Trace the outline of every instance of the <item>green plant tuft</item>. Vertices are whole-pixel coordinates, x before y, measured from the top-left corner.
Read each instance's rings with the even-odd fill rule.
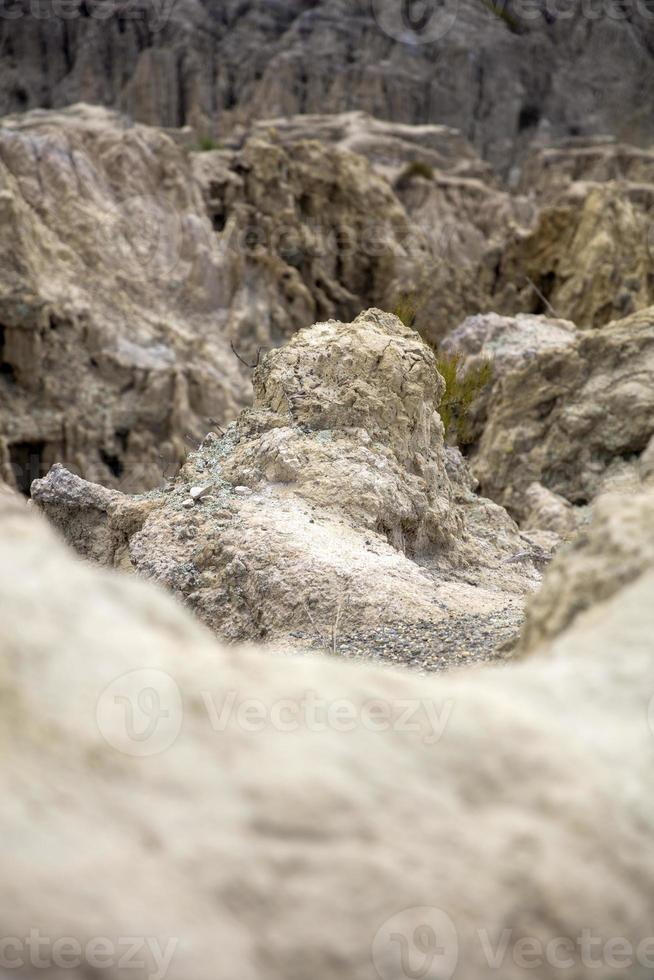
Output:
[[[210,136],[204,135],[199,138],[197,148],[197,152],[207,152],[218,149],[220,148],[220,144]]]
[[[421,177],[431,181],[434,177],[433,167],[425,161],[415,160],[407,164],[397,179],[395,185],[396,189],[400,190],[406,188],[415,177]]]
[[[413,328],[417,317],[417,309],[414,298],[410,294],[406,293],[399,297],[393,310],[394,315],[398,317],[406,327]]]
[[[439,412],[444,426],[446,442],[454,441],[461,446],[469,444],[472,438],[470,430],[470,409],[474,400],[490,382],[492,378],[492,364],[490,360],[485,360],[477,366],[469,368],[464,374],[462,370],[462,355],[456,352],[451,355],[435,350],[437,370],[445,382],[445,390],[439,406]]]

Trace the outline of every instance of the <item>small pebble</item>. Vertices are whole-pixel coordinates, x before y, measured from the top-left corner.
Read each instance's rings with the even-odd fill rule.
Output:
[[[195,486],[190,489],[190,496],[193,501],[199,500],[210,494],[213,488],[212,485],[205,485],[203,486]]]

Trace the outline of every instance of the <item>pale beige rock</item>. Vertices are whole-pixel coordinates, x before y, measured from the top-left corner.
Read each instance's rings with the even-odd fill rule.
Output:
[[[387,181],[376,173],[366,158],[313,138],[285,145],[272,126],[260,127],[240,150],[217,150],[192,155],[193,174],[201,188],[214,229],[225,276],[225,330],[242,356],[254,365],[260,348],[266,349],[287,340],[296,331],[321,318],[352,319],[370,305],[392,306],[396,297],[432,259],[429,235],[414,227]]]
[[[566,192],[571,184],[579,181],[601,183],[617,181],[624,185],[625,180],[631,185],[631,190],[638,186],[643,190],[648,187],[654,188],[654,150],[599,138],[595,140],[577,140],[565,141],[555,146],[535,149],[529,154],[522,167],[520,178],[520,190],[525,194],[535,194],[540,202],[555,203],[562,193]]]
[[[463,673],[439,680],[220,647],[172,601],[150,586],[69,558],[59,541],[14,497],[0,496],[0,599],[4,613],[0,647],[0,754],[4,791],[0,816],[3,932],[20,940],[39,930],[42,957],[52,956],[54,939],[107,937],[113,954],[103,973],[118,978],[121,937],[150,937],[150,951],[172,955],[166,969],[149,954],[133,976],[233,980],[305,978],[368,980],[406,975],[399,959],[404,942],[414,967],[431,962],[438,975],[487,980],[500,936],[508,941],[498,967],[506,980],[533,976],[521,953],[568,936],[574,951],[570,971],[544,965],[540,973],[547,980],[570,973],[580,980],[615,980],[616,940],[633,944],[630,980],[646,980],[652,969],[644,958],[654,913],[654,831],[651,794],[654,736],[647,720],[652,691],[652,572],[584,614],[548,648],[521,665]],[[441,953],[419,943],[414,931],[424,925],[435,929]],[[579,943],[592,937],[592,965]]]
[[[562,539],[570,537],[577,529],[580,519],[575,512],[575,508],[564,498],[552,492],[538,483],[532,483],[525,492],[525,502],[527,510],[527,516],[521,527],[526,530],[542,530],[552,532]]]
[[[429,341],[438,341],[468,313],[476,312],[487,300],[480,287],[479,267],[490,246],[505,239],[514,224],[529,224],[535,215],[535,204],[522,195],[517,197],[502,189],[490,168],[458,131],[440,125],[413,126],[374,118],[362,111],[327,115],[300,115],[260,121],[252,128],[266,140],[274,139],[290,149],[292,160],[301,141],[316,140],[368,158],[375,171],[388,181],[405,211],[408,222],[400,237],[411,260],[403,266],[397,261],[394,280],[385,291],[377,291],[376,303],[385,300],[385,308],[395,309],[403,299],[415,308],[415,326]],[[335,190],[323,212],[332,212],[340,196]]]
[[[496,261],[488,264],[485,283],[492,308],[498,312],[513,315],[518,312],[542,313],[571,320],[580,328],[596,327],[654,304],[654,287],[651,275],[652,213],[654,206],[654,187],[615,181],[606,184],[576,183],[569,185],[553,204],[542,209],[533,228],[518,228],[498,251]]]
[[[60,112],[34,112],[1,120],[0,135],[0,466],[23,490],[52,463],[59,460],[91,480],[136,489],[160,484],[164,473],[172,474],[209,426],[208,418],[231,419],[250,394],[247,370],[233,357],[216,311],[222,287],[220,257],[199,187],[194,183],[186,154],[161,130],[127,124],[127,120],[99,108],[80,106]]]
[[[284,146],[293,147],[304,140],[316,140],[367,158],[376,170],[391,183],[395,183],[407,166],[418,161],[434,169],[462,177],[477,178],[493,184],[497,182],[489,165],[483,161],[459,130],[440,125],[413,125],[376,118],[363,110],[329,114],[305,114],[259,120],[253,123],[253,132],[269,139],[271,129]]]
[[[445,337],[439,345],[439,350],[448,357],[459,357],[459,375],[464,376],[490,363],[491,372],[489,381],[477,394],[469,410],[466,428],[469,440],[472,444],[479,438],[486,422],[488,407],[491,396],[506,373],[526,368],[540,352],[568,347],[574,343],[576,328],[572,322],[542,316],[519,314],[514,317],[503,316],[493,313],[470,315]]]
[[[128,490],[148,489],[174,474],[187,453],[210,428],[230,422],[251,397],[250,370],[260,348],[268,349],[320,317],[354,318],[365,307],[392,297],[431,253],[425,235],[412,234],[406,214],[389,186],[362,157],[313,142],[300,143],[292,152],[261,138],[248,140],[241,150],[190,154],[165,131],[139,125],[106,110],[82,105],[58,112],[37,111],[1,120],[0,150],[0,472],[24,491],[55,462],[62,462],[91,481]]]
[[[553,562],[538,593],[528,605],[527,616],[521,639],[521,650],[528,651],[536,649],[539,644],[560,634],[585,610],[619,593],[624,586],[649,572],[654,566],[654,497],[650,489],[649,493],[631,494],[605,494],[594,503],[591,522]]]
[[[585,506],[602,491],[623,484],[626,490],[637,488],[648,471],[645,463],[641,474],[639,457],[649,445],[654,429],[654,307],[595,330],[579,330],[572,342],[540,350],[528,361],[501,375],[492,389],[486,408],[487,422],[470,461],[483,493],[507,507],[520,521],[527,516],[528,507],[524,494],[534,481],[573,504]]]
[[[254,375],[255,403],[221,439],[211,434],[169,487],[145,498],[152,511],[136,531],[123,525],[131,505],[107,510],[113,536],[130,544],[113,559],[161,582],[184,599],[214,631],[231,638],[284,637],[300,632],[315,638],[374,626],[431,623],[439,626],[468,616],[478,640],[484,633],[492,650],[494,626],[518,627],[524,595],[539,582],[539,571],[531,561],[531,548],[503,509],[472,492],[473,482],[459,453],[444,448],[442,423],[436,411],[444,388],[431,349],[396,317],[372,309],[349,324],[329,321],[299,332],[286,347],[268,353]],[[50,477],[33,485],[33,498],[47,512],[58,511],[56,478]],[[215,489],[190,512],[183,507],[191,488],[210,483]],[[466,645],[453,627],[442,654],[450,664]],[[526,561],[512,561],[527,550]]]

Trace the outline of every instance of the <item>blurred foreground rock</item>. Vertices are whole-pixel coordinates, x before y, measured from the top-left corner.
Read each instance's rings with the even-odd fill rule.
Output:
[[[602,599],[523,663],[429,678],[220,646],[173,601],[148,584],[73,559],[49,529],[14,495],[0,492],[0,600],[4,613],[0,650],[0,739],[4,793],[0,815],[3,935],[15,938],[7,957],[23,957],[22,976],[63,976],[73,957],[89,972],[101,962],[106,978],[122,977],[125,936],[138,945],[135,978],[285,980],[311,975],[314,980],[402,978],[407,961],[431,967],[431,976],[485,980],[494,965],[506,980],[532,977],[534,949],[541,954],[540,977],[615,980],[615,963],[629,957],[629,980],[651,976],[654,905],[654,829],[651,773],[654,760],[652,643],[654,573],[649,565]],[[38,970],[26,944],[35,934],[41,939]],[[599,537],[596,561],[613,562],[612,548],[602,556]]]

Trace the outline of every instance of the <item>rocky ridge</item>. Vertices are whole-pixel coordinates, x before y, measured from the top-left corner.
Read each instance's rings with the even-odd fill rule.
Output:
[[[580,3],[527,5],[509,0],[496,8],[475,0],[452,0],[425,9],[413,26],[397,0],[250,0],[133,2],[113,6],[94,0],[67,7],[65,18],[45,0],[39,5],[17,5],[0,25],[2,63],[0,110],[2,114],[38,107],[58,108],[80,101],[104,104],[129,114],[137,121],[165,127],[192,126],[199,134],[225,135],[255,120],[289,115],[362,110],[379,117],[406,124],[439,124],[459,129],[486,160],[507,173],[531,145],[566,137],[614,133],[630,143],[652,140],[652,128],[647,106],[654,71],[649,7],[639,3],[587,5]]]
[[[57,460],[92,481],[131,491],[155,487],[174,472],[209,429],[227,425],[251,399],[250,371],[263,351],[286,341],[299,329],[319,319],[351,320],[365,307],[415,307],[415,327],[431,342],[440,344],[467,315],[487,310],[554,314],[587,328],[651,303],[651,153],[604,143],[532,154],[529,164],[533,191],[515,193],[494,184],[486,166],[460,136],[444,127],[383,123],[362,113],[271,120],[222,149],[194,152],[185,134],[137,125],[104,109],[81,106],[57,112],[38,111],[4,119],[0,128],[1,202],[5,216],[0,232],[0,466],[5,479],[26,491]],[[561,179],[551,177],[560,160]]]
[[[277,344],[319,316],[354,316],[384,291],[396,292],[393,279],[430,251],[425,237],[410,235],[406,216],[387,183],[373,174],[365,159],[306,142],[290,157],[282,148],[255,138],[234,154],[191,154],[160,129],[133,125],[106,110],[81,106],[58,113],[36,112],[4,119],[0,128],[0,207],[4,208],[0,236],[0,470],[26,493],[31,482],[59,460],[94,482],[136,490],[156,486],[173,473],[211,427],[231,421],[251,397],[250,370],[259,349]]]
[[[463,370],[486,355],[496,364],[495,379],[475,406],[473,431],[478,437],[469,448],[469,460],[483,492],[505,506],[520,522],[527,517],[531,505],[527,495],[532,484],[540,484],[565,503],[583,508],[609,489],[635,492],[651,479],[651,459],[654,435],[654,307],[593,330],[572,330],[570,324],[543,318],[482,316],[472,318],[451,334],[447,344],[464,352]]]
[[[349,324],[329,321],[299,332],[285,347],[267,353],[254,374],[255,402],[222,437],[211,433],[169,486],[145,497],[128,498],[82,482],[58,467],[32,487],[32,497],[83,554],[103,563],[130,568],[162,583],[182,597],[216,633],[231,638],[301,639],[336,651],[339,635],[391,624],[397,633],[391,654],[402,649],[404,624],[448,624],[448,632],[434,648],[434,666],[476,653],[467,646],[475,629],[488,632],[487,616],[502,622],[505,632],[518,629],[525,592],[536,587],[547,552],[522,534],[503,509],[473,493],[474,482],[457,450],[446,449],[437,408],[444,389],[432,351],[396,317],[372,309]],[[456,620],[466,620],[469,628],[457,636]],[[479,646],[484,657],[492,651],[487,640]],[[429,655],[430,636],[422,638],[422,650]]]

